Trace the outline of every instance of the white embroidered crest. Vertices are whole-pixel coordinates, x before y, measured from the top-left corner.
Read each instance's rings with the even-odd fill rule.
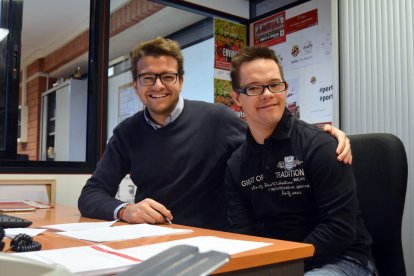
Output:
[[[285,158],[284,156],[284,161],[279,161],[277,165],[277,168],[283,169],[290,170],[303,163],[303,161],[296,160],[295,161],[294,156],[286,156]]]

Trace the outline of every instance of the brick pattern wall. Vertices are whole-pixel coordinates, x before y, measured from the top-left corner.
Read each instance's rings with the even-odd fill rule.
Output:
[[[48,85],[46,85],[46,78],[42,76],[36,76],[37,73],[49,73],[57,69],[72,60],[89,51],[89,31],[88,29],[69,42],[43,58],[39,58],[27,66],[27,79],[26,98],[28,109],[28,143],[18,143],[18,154],[29,154],[29,160],[39,160],[39,154],[40,136],[41,94],[49,89],[55,80],[49,79]],[[146,0],[131,0],[125,5],[110,15],[110,37],[114,36],[119,33],[136,24],[166,6]]]
[[[110,36],[113,36],[138,23],[142,20],[160,10],[165,7],[164,5],[145,0],[132,0],[111,15],[110,24]]]

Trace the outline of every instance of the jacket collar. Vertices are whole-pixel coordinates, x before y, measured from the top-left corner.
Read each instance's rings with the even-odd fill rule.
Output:
[[[280,121],[275,128],[269,138],[265,139],[265,144],[277,142],[279,140],[289,139],[291,136],[295,120],[295,119],[292,115],[286,107]],[[248,145],[252,147],[256,152],[256,150],[260,151],[262,149],[263,145],[258,144],[254,139],[249,128],[248,129],[246,135],[246,140]]]

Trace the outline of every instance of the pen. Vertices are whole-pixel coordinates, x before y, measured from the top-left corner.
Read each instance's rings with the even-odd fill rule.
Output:
[[[169,219],[165,216],[163,216],[164,218],[165,223],[170,224],[171,224],[173,223],[169,220],[171,219]]]

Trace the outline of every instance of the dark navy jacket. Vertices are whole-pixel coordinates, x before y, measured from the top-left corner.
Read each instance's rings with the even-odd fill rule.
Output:
[[[266,139],[264,145],[257,144],[248,130],[246,141],[233,155],[228,162],[227,183],[229,199],[228,213],[231,231],[313,244],[315,248],[315,256],[306,262],[306,269],[322,265],[338,255],[351,256],[366,264],[368,259],[372,260],[370,254],[371,239],[360,216],[356,194],[356,185],[351,166],[338,162],[335,150],[338,142],[332,137],[316,127],[294,118],[286,109],[280,122],[270,138]]]

